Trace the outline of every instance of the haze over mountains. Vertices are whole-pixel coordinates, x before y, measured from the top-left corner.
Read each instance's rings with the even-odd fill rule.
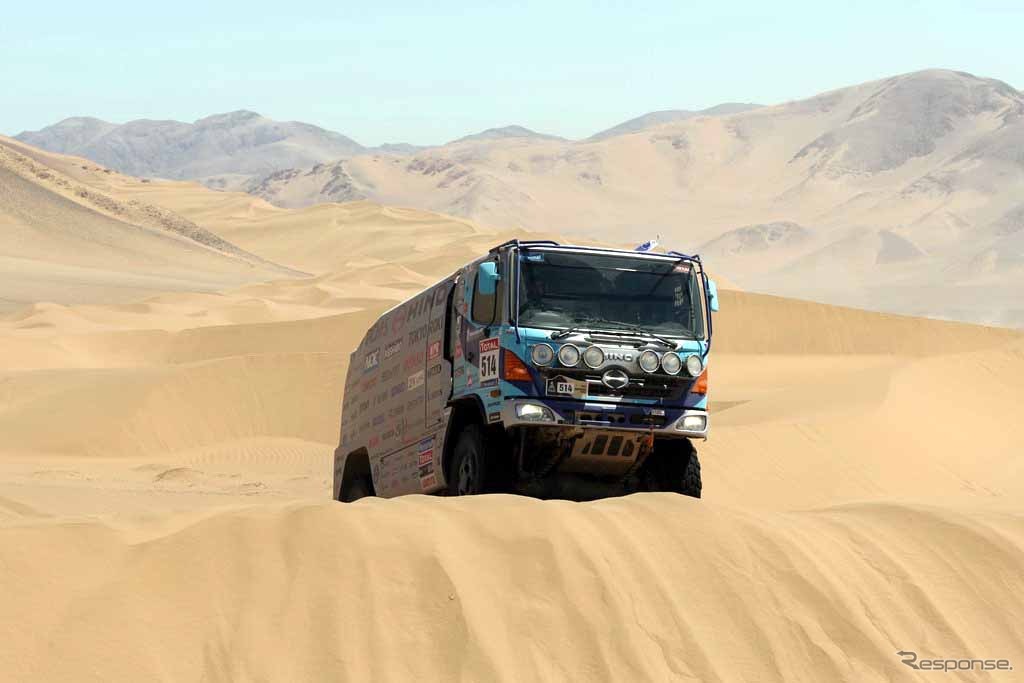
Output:
[[[38,131],[20,133],[18,140],[54,152],[82,156],[126,174],[174,179],[201,179],[219,175],[250,176],[293,166],[310,165],[362,152],[366,148],[346,136],[305,123],[272,121],[250,111],[241,110],[207,117],[190,124],[176,121],[138,120],[119,125],[87,117],[70,118]]]
[[[1024,96],[1006,83],[953,71],[931,69],[823,93],[812,98],[765,107],[731,104],[699,112],[658,112],[642,116],[580,141],[562,140],[514,126],[487,131],[435,147],[401,152],[347,148],[295,166],[257,174],[246,153],[218,156],[219,161],[187,166],[195,176],[215,171],[222,176],[205,181],[217,187],[244,189],[284,208],[364,199],[469,218],[485,225],[564,233],[622,243],[639,242],[658,235],[667,247],[705,253],[716,270],[748,289],[876,309],[997,324],[1024,325],[1024,307],[1018,294],[1024,286]],[[50,149],[71,151],[66,132],[47,130],[19,137]],[[93,123],[88,140],[106,140],[112,133]],[[153,169],[156,161],[134,162]]]

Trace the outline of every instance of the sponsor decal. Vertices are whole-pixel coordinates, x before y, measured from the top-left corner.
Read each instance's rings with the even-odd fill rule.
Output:
[[[419,317],[429,309],[431,298],[429,295],[420,295],[408,306],[408,319],[415,319]]]
[[[575,398],[585,398],[587,395],[587,383],[584,381],[577,380],[564,376],[557,376],[547,380],[546,385],[546,395],[569,396]]]
[[[430,343],[428,347],[428,361],[435,360],[440,357],[441,353],[441,341],[438,340]]]
[[[395,421],[395,435],[401,435],[405,434],[407,430],[408,424],[407,420],[403,418],[400,418]]]
[[[383,414],[381,414],[374,417],[372,421],[373,426],[379,426],[384,423],[386,418]]]
[[[691,265],[687,262],[683,261],[676,264],[673,269],[673,273],[681,273],[688,274],[691,270]]]
[[[488,423],[493,423],[501,421],[501,416],[500,412],[492,412],[488,414]]]
[[[378,377],[374,376],[369,378],[362,382],[361,387],[363,393],[372,389],[376,386],[378,382]]]
[[[375,448],[379,446],[380,442],[380,435],[373,435],[369,438],[368,445],[370,449]]]
[[[607,360],[615,361],[630,362],[634,360],[634,354],[628,352],[608,351],[604,354]]]
[[[421,490],[427,490],[435,487],[437,482],[436,478],[436,474],[432,473],[428,475],[420,478]]]
[[[389,416],[393,418],[402,415],[406,409],[404,405],[399,404],[389,409]]]
[[[437,364],[430,367],[427,372],[427,377],[430,378],[437,376],[441,374],[442,368],[441,364]]]
[[[400,338],[391,342],[384,347],[383,354],[383,359],[387,360],[396,355],[400,352],[403,346],[404,338]]]
[[[407,378],[407,389],[412,390],[417,388],[423,386],[425,379],[425,371],[420,370]]]
[[[380,350],[378,348],[367,353],[364,359],[364,372],[370,372],[378,367],[380,360]]]
[[[677,308],[683,307],[686,303],[686,298],[683,287],[681,285],[677,285],[674,289],[674,307]]]
[[[390,323],[391,334],[396,334],[406,325],[407,311],[404,309],[400,309],[391,316]]]
[[[428,464],[432,464],[433,460],[433,449],[425,451],[418,452],[418,466],[422,467]]]
[[[381,376],[381,381],[386,383],[390,381],[395,378],[402,369],[396,366],[396,367],[389,368],[382,371]]]
[[[428,321],[428,329],[431,334],[437,333],[441,332],[443,323],[443,318],[436,318]]]
[[[478,363],[479,371],[479,379],[482,384],[489,381],[498,379],[499,373],[498,366],[499,364],[500,340],[497,336],[492,338],[482,339],[479,343],[479,359]]]
[[[390,391],[390,398],[393,398],[405,392],[407,387],[406,383],[400,383],[393,386]]]
[[[410,344],[415,344],[424,340],[425,340],[428,334],[428,326],[424,324],[409,332],[408,336]]]
[[[429,397],[431,400],[435,400],[441,397],[443,391],[439,388],[431,391]]]

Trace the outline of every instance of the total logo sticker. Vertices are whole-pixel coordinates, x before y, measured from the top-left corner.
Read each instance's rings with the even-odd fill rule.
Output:
[[[488,381],[498,379],[499,373],[499,365],[500,339],[496,337],[484,339],[479,342],[479,381],[482,384]]]

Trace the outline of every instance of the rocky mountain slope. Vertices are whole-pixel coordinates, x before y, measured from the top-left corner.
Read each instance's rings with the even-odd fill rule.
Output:
[[[923,71],[828,92],[808,99],[726,115],[693,117],[603,139],[571,142],[519,138],[447,145],[404,158],[377,155],[359,156],[309,175],[301,174],[253,191],[288,205],[355,197],[471,218],[485,224],[554,231],[618,242],[639,242],[660,234],[663,244],[685,251],[705,249],[716,268],[747,289],[905,313],[1014,325],[1024,324],[1024,307],[1018,297],[1024,282],[1024,95],[1003,82],[951,71]],[[337,175],[343,176],[343,193],[321,192]]]
[[[214,176],[263,174],[283,168],[310,165],[347,156],[364,151],[364,147],[346,136],[305,123],[273,121],[253,112],[244,110],[210,116],[191,123],[172,121],[139,120],[117,125],[89,118],[70,118],[38,131],[26,132],[16,136],[18,140],[54,152],[82,156],[125,174],[176,179],[196,179]]]

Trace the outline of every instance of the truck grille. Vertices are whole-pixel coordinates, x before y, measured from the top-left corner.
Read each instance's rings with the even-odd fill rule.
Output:
[[[588,387],[588,395],[598,397],[625,398],[663,399],[672,397],[678,393],[678,386],[674,384],[652,377],[639,378],[633,377],[628,385],[621,389],[613,389],[606,386],[599,377],[587,377]]]

